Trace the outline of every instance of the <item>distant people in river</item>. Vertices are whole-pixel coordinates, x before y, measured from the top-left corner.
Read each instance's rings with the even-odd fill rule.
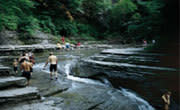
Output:
[[[13,65],[13,69],[16,74],[18,73],[18,63],[17,59],[14,59]]]
[[[79,48],[81,45],[81,43],[79,41],[76,46],[77,47]]]
[[[57,45],[58,49],[62,49],[63,48],[61,44],[59,43],[57,43]]]
[[[147,41],[145,40],[143,40],[143,46],[147,46]]]
[[[63,35],[61,38],[62,43],[65,44],[65,37]]]
[[[56,81],[58,79],[57,74],[57,67],[58,59],[57,58],[53,53],[52,51],[49,55],[48,59],[45,64],[44,66],[44,70],[45,68],[49,62],[50,64],[50,69],[49,67],[50,73],[50,79],[53,80],[53,76],[55,73]]]
[[[66,42],[65,47],[66,45],[66,50],[69,50],[70,48],[70,43],[68,42]]]
[[[22,72],[22,76],[26,78],[27,80],[27,85],[29,85],[30,84],[31,74],[32,63],[28,62],[27,60],[23,60],[23,62],[21,64],[20,68]]]
[[[162,95],[162,99],[164,103],[164,110],[169,110],[169,106],[171,102],[170,103],[171,92],[169,91],[167,92],[166,93]]]

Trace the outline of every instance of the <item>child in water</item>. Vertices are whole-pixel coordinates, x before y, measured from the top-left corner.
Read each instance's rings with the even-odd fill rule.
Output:
[[[18,63],[17,59],[14,59],[13,65],[14,71],[17,75],[18,72]]]

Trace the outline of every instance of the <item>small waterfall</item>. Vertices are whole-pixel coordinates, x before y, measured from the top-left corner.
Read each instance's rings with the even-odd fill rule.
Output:
[[[98,77],[98,79],[99,79],[106,85],[110,87],[113,87],[111,83],[110,83],[106,77],[102,76]]]
[[[81,82],[89,84],[100,85],[105,86],[109,85],[107,86],[111,87],[111,83],[104,77],[100,77],[100,81],[101,79],[103,83],[102,83],[99,81],[93,80],[86,78],[84,78],[76,77],[70,74],[73,67],[74,65],[75,67],[76,61],[67,61],[63,63],[61,61],[61,65],[58,65],[59,69],[60,69],[59,71],[64,73],[65,74],[66,74],[67,79],[73,80],[74,81]],[[141,110],[155,110],[148,102],[138,96],[134,93],[129,91],[129,90],[122,88],[120,88],[122,89],[118,91],[123,95],[127,97],[132,101],[138,105],[138,109]],[[44,63],[39,63],[34,65],[34,69],[38,71],[42,71],[48,73],[49,73],[48,66],[44,69],[46,70],[43,69]]]
[[[75,81],[86,83],[90,84],[103,85],[101,82],[93,80],[86,78],[74,77],[76,76],[70,75],[70,73],[72,68],[73,62],[65,64],[64,69],[65,74],[67,75],[67,79],[69,79]]]
[[[138,96],[134,93],[129,91],[129,90],[122,88],[121,88],[120,92],[125,96],[129,97],[131,100],[138,104],[138,106],[139,110],[155,110],[148,102]]]

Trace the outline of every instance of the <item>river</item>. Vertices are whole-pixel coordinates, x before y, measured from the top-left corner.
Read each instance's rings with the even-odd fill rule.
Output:
[[[75,81],[89,84],[93,84],[111,87],[116,89],[125,96],[129,97],[130,100],[134,100],[134,102],[140,102],[143,104],[139,104],[139,110],[147,110],[162,109],[162,102],[161,98],[162,94],[165,90],[171,90],[172,94],[172,99],[171,110],[178,110],[179,96],[178,81],[179,77],[179,72],[175,71],[165,71],[155,70],[153,71],[153,75],[148,76],[144,82],[140,82],[142,81],[128,79],[117,76],[117,77],[112,75],[111,77],[104,75],[99,77],[98,75],[96,76],[86,78],[76,76],[80,73],[79,68],[83,69],[78,65],[81,61],[81,59],[86,59],[99,53],[103,50],[101,49],[79,49],[81,50],[63,51],[64,52],[56,51],[55,53],[58,57],[59,62],[58,63],[58,73],[64,75],[67,79]],[[168,56],[164,56],[152,57],[159,60],[155,63],[150,63],[146,62],[145,65],[147,66],[151,66],[153,65],[159,67],[174,68],[178,68],[178,66],[176,65],[170,64],[168,60],[165,63],[164,59],[168,59],[171,58],[176,59],[175,56],[169,55]],[[36,63],[33,67],[35,71],[43,71],[49,74],[48,67],[44,70],[42,70],[44,64],[48,56],[48,55],[45,51],[44,53],[36,54]],[[140,65],[141,63],[134,62],[135,64]],[[145,58],[144,56],[144,60],[147,61],[147,57]],[[128,62],[129,64],[133,64],[133,62]],[[119,58],[119,55],[114,58]],[[158,60],[153,60],[153,61],[157,61]],[[170,62],[173,63],[171,60]],[[88,73],[88,70],[84,70],[87,71]],[[142,60],[143,56],[141,59]],[[118,74],[120,73],[119,71]]]

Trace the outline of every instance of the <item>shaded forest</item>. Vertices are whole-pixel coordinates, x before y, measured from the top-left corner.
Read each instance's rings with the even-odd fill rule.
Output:
[[[178,13],[174,5],[179,4],[175,2],[177,1],[171,2],[164,0],[0,0],[0,31],[5,30],[9,30],[16,31],[21,33],[21,37],[26,38],[32,35],[35,30],[39,30],[43,32],[52,34],[58,37],[64,36],[78,38],[83,38],[88,40],[95,39],[93,40],[110,39],[123,39],[124,43],[136,42],[141,41],[144,39],[151,41],[153,39],[159,39],[164,35],[163,33],[173,29],[170,27],[177,27],[177,19],[171,19],[174,18],[178,18],[173,16]]]

